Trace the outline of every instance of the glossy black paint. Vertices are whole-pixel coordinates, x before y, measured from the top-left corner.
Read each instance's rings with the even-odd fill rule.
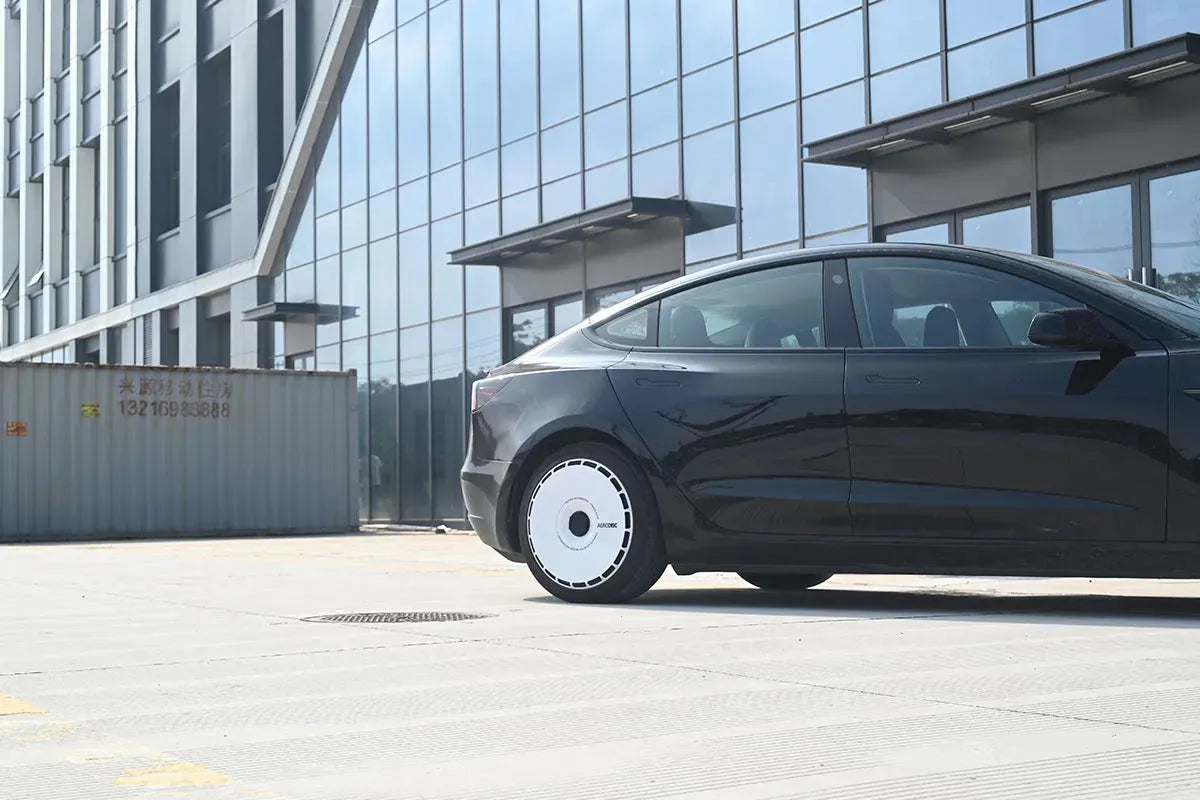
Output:
[[[656,495],[670,562],[680,572],[734,569],[969,574],[1200,577],[1200,341],[1155,314],[1017,257],[952,247],[868,245],[767,257],[681,278],[618,307],[614,315],[687,286],[745,271],[820,257],[825,262],[826,348],[785,351],[717,350],[673,351],[605,345],[581,326],[492,373],[505,386],[472,420],[472,443],[462,475],[471,522],[483,540],[512,559],[520,559],[514,507],[534,462],[568,441],[596,438],[618,443],[643,465]],[[1104,352],[1042,348],[864,350],[859,347],[849,294],[833,280],[858,255],[900,254],[963,260],[1027,277],[1089,305],[1125,346]]]

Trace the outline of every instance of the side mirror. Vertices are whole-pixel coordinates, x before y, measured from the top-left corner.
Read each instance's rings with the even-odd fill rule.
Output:
[[[1085,308],[1065,308],[1036,314],[1031,321],[1028,336],[1030,342],[1041,346],[1064,349],[1093,350],[1107,350],[1120,346],[1120,342],[1104,325],[1094,312]]]

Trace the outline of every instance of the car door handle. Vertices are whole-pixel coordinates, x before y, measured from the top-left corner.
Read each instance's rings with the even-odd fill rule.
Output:
[[[677,388],[681,385],[679,381],[666,379],[636,378],[636,385],[649,388]]]
[[[915,385],[921,383],[920,377],[910,376],[905,377],[897,376],[886,376],[875,374],[870,374],[865,376],[867,382],[875,384],[900,384]]]

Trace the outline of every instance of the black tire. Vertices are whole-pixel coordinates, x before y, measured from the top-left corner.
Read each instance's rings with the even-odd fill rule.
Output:
[[[801,574],[779,573],[738,573],[741,578],[756,587],[768,591],[785,591],[792,592],[810,589],[830,579],[833,574]]]
[[[566,446],[541,461],[535,468],[522,492],[518,521],[522,547],[529,570],[541,586],[556,598],[575,603],[623,603],[635,599],[650,589],[662,575],[668,563],[653,492],[642,469],[619,448],[599,443],[579,443]],[[608,547],[599,546],[597,552],[616,546],[624,551],[604,575],[587,582],[574,583],[554,575],[544,566],[531,537],[530,525],[531,505],[538,488],[555,472],[576,460],[600,466],[615,478],[628,500],[628,513],[622,515],[620,540],[607,539]],[[553,535],[562,541],[571,534],[557,529]],[[598,531],[607,525],[598,524],[592,539],[609,534]],[[542,530],[538,538],[551,535]]]

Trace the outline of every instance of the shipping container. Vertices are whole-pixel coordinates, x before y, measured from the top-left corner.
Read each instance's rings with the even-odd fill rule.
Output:
[[[221,535],[339,533],[358,528],[359,465],[355,374],[213,369],[0,363],[0,541],[11,542]]]

